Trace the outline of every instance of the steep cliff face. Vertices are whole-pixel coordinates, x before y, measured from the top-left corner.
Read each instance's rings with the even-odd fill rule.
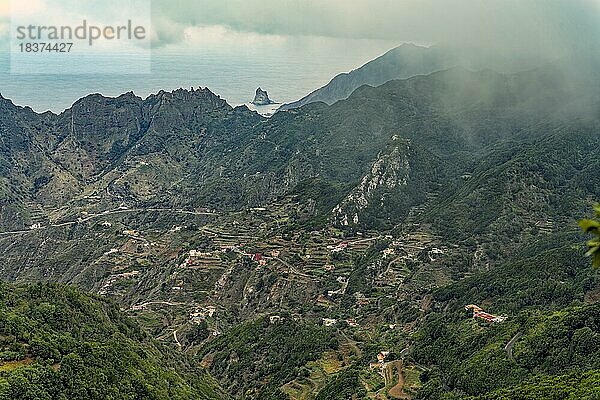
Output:
[[[56,161],[82,181],[88,181],[93,179],[98,175],[114,166],[119,157],[139,139],[142,134],[142,129],[147,123],[142,114],[143,100],[130,93],[113,99],[104,97],[98,94],[88,96],[81,99],[58,117],[55,126],[61,140],[53,151],[53,156]]]
[[[0,182],[0,199],[6,204],[2,207],[3,221],[17,221],[18,226],[29,225],[31,213],[27,204],[56,208],[82,198],[101,198],[107,207],[111,202],[157,202],[157,197],[162,194],[162,202],[172,202],[176,194],[165,196],[166,190],[174,187],[174,182],[198,183],[198,178],[207,179],[218,175],[218,166],[223,160],[227,147],[244,137],[243,133],[262,118],[245,109],[234,109],[208,89],[180,90],[169,93],[162,91],[143,100],[130,92],[113,99],[96,94],[84,97],[60,115],[49,113],[37,114],[29,109],[15,106],[8,100],[2,99],[0,105],[3,111],[0,117],[0,163],[2,175]]]
[[[410,163],[408,153],[410,150],[410,145],[408,141],[396,146],[394,146],[390,153],[381,155],[373,164],[369,172],[363,177],[361,181],[333,210],[333,220],[337,223],[346,226],[350,224],[358,224],[363,210],[371,206],[373,202],[384,202],[382,196],[386,192],[392,191],[408,184],[410,176]]]
[[[390,227],[406,218],[413,207],[424,203],[442,189],[444,182],[449,182],[456,178],[455,172],[456,168],[410,140],[401,139],[396,135],[392,135],[390,144],[386,150],[380,154],[360,181],[332,211],[332,223],[343,226],[364,226]]]

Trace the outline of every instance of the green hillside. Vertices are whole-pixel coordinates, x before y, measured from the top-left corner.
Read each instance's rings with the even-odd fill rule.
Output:
[[[31,285],[1,284],[0,356],[0,392],[6,399],[228,399],[395,399],[520,398],[594,397],[593,381],[598,371],[600,278],[586,254],[586,235],[576,226],[600,197],[600,93],[586,76],[573,76],[553,65],[513,74],[457,68],[385,83],[380,87],[361,86],[348,97],[333,104],[313,103],[266,118],[243,107],[232,107],[208,89],[163,91],[143,99],[130,92],[114,98],[90,94],[61,114],[38,114],[0,98],[0,278]],[[73,288],[39,281],[71,284],[95,294],[84,294]],[[467,304],[490,313],[474,317]],[[593,235],[597,222],[590,220],[583,227]],[[598,250],[592,239],[587,250]]]
[[[0,287],[0,339],[2,350],[0,354],[0,398],[9,400],[99,399],[223,399],[227,398],[207,372],[189,362],[185,356],[166,349],[149,338],[134,321],[122,314],[115,305],[101,298],[84,294],[70,287],[50,284],[14,285],[2,283]]]

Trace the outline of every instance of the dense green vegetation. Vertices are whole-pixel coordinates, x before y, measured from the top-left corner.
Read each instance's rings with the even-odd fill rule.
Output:
[[[565,375],[550,376],[540,375],[514,387],[506,389],[500,389],[484,395],[476,397],[471,397],[465,400],[537,400],[541,399],[550,400],[594,400],[600,398],[600,370],[594,370],[583,372],[575,372]]]
[[[511,256],[515,248],[528,241],[535,240],[550,228],[572,229],[573,221],[584,215],[587,205],[586,199],[600,192],[600,177],[597,171],[597,162],[600,158],[600,137],[594,124],[586,126],[565,125],[552,130],[552,134],[533,142],[526,140],[501,142],[487,149],[488,154],[475,162],[465,179],[448,186],[439,198],[427,208],[425,219],[434,225],[441,234],[450,239],[466,239],[475,237],[494,246],[494,250],[489,256],[498,260]],[[530,127],[527,131],[531,133],[547,128],[544,123]]]
[[[326,385],[319,391],[314,400],[342,400],[352,398],[354,396],[360,398],[365,395],[365,391],[359,381],[359,371],[355,368],[349,368],[339,373],[328,381]]]
[[[337,340],[332,330],[306,323],[294,321],[288,314],[283,322],[271,325],[268,318],[261,318],[234,328],[210,343],[201,352],[202,356],[210,355],[212,361],[209,369],[213,375],[225,383],[230,392],[244,397],[262,399],[285,398],[279,387],[295,378],[307,362],[317,360],[325,350],[337,348]]]
[[[494,390],[518,385],[539,375],[558,375],[570,371],[600,370],[600,321],[598,317],[600,305],[595,305],[567,308],[559,311],[545,313],[527,310],[519,313],[503,324],[485,326],[481,323],[456,315],[454,320],[447,316],[432,316],[416,337],[414,357],[434,367],[431,373],[431,378],[425,385],[422,392],[424,398],[436,398],[446,392],[440,388],[445,385],[452,391],[474,395],[482,395]],[[512,358],[505,349],[505,345],[519,333],[512,352]]]
[[[227,398],[205,371],[193,366],[183,357],[158,346],[130,319],[122,314],[116,306],[100,298],[84,294],[70,287],[51,284],[38,284],[25,286],[0,283],[0,399],[13,400],[144,399],[162,400],[199,398],[204,399],[222,399]]]
[[[483,398],[568,398],[579,393],[588,395],[594,391],[593,379],[582,378],[580,384],[575,384],[578,371],[600,370],[600,307],[598,303],[584,305],[584,294],[598,285],[598,275],[590,272],[582,252],[574,246],[552,248],[546,243],[534,243],[521,248],[514,256],[517,260],[505,264],[489,272],[481,273],[437,290],[433,296],[445,309],[428,315],[422,327],[414,337],[414,350],[412,355],[418,362],[431,366],[419,396],[427,399],[460,397],[462,393],[482,396],[491,391],[499,390]],[[463,310],[464,304],[478,304],[494,314],[508,316],[508,320],[500,324],[490,324],[470,319],[470,312]],[[553,376],[574,371],[564,384]],[[505,347],[512,339],[515,343],[511,353]],[[567,234],[559,242],[568,242],[575,239]],[[517,397],[520,389],[530,397]],[[591,377],[595,372],[589,372],[586,376]]]
[[[532,307],[545,309],[565,307],[575,302],[583,302],[584,293],[598,283],[599,277],[595,274],[591,274],[582,252],[571,244],[552,249],[538,248],[539,253],[530,253],[533,249],[523,249],[519,260],[519,254],[515,254],[515,261],[507,262],[488,272],[478,274],[437,290],[434,295],[437,300],[451,306],[455,310],[461,310],[465,305],[474,303],[481,305],[490,304],[491,311],[504,313],[517,314],[525,308]]]

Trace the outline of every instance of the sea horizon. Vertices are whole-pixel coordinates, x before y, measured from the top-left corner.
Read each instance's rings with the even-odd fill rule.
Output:
[[[55,113],[61,113],[79,99],[90,94],[98,93],[108,97],[116,97],[124,93],[131,92],[143,98],[160,91],[206,87],[225,100],[233,107],[249,103],[258,87],[268,91],[271,100],[282,104],[300,99],[314,90],[325,85],[336,75],[353,70],[403,43],[379,40],[315,38],[303,38],[292,41],[272,42],[257,45],[251,48],[240,48],[217,49],[201,47],[170,47],[153,49],[150,74],[101,74],[10,74],[10,53],[0,53],[0,94],[20,106],[30,107],[37,112],[51,111]],[[127,62],[127,55],[113,55],[109,62],[120,63]],[[70,58],[65,58],[65,62],[72,62]]]

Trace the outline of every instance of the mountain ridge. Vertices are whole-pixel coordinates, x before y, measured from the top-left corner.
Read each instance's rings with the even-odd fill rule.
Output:
[[[359,181],[392,136],[415,140],[438,156],[448,157],[457,152],[476,154],[485,147],[519,134],[529,125],[543,119],[550,125],[560,117],[563,108],[573,116],[575,100],[588,101],[585,97],[577,98],[557,86],[544,92],[539,90],[549,78],[531,79],[531,72],[508,75],[488,71],[472,72],[462,67],[400,80],[393,80],[377,88],[362,85],[347,99],[330,106],[315,104],[267,119],[243,107],[233,108],[208,89],[163,91],[143,99],[130,92],[113,98],[94,93],[79,100],[61,114],[39,114],[18,107],[0,117],[0,123],[15,133],[4,154],[5,168],[14,169],[10,164],[24,165],[27,151],[37,151],[37,162],[13,175],[29,181],[34,193],[43,193],[43,199],[57,193],[56,205],[86,187],[95,192],[113,192],[113,198],[134,196],[141,204],[160,200],[161,189],[133,186],[131,180],[152,179],[139,173],[145,164],[156,163],[168,175],[172,173],[174,181],[190,186],[193,174],[219,192],[229,188],[242,197],[229,204],[235,208],[243,202],[258,205],[275,195],[283,195],[301,181],[321,175],[337,184]],[[181,191],[199,199],[210,198],[215,194],[200,188],[181,187]],[[333,149],[340,149],[344,157],[356,160],[353,166],[345,165]],[[264,186],[265,190],[250,194],[254,185]],[[512,113],[512,120],[501,114]],[[218,204],[209,199],[209,207]],[[238,186],[242,178],[248,183]],[[311,125],[300,125],[310,119]],[[129,186],[121,183],[126,178]],[[12,119],[13,112],[19,121]]]
[[[600,194],[598,170],[600,113],[595,81],[571,76],[558,67],[508,74],[458,67],[374,86],[361,86],[347,98],[333,104],[315,103],[265,118],[243,107],[233,108],[209,90],[160,92],[142,99],[129,92],[115,98],[88,95],[60,114],[41,114],[3,102],[0,118],[0,278],[16,282],[55,281],[70,283],[113,299],[156,340],[197,357],[189,362],[206,367],[232,395],[250,398],[338,398],[348,393],[373,393],[385,389],[386,381],[372,366],[379,352],[390,351],[390,362],[407,375],[405,391],[415,398],[483,396],[479,378],[498,377],[493,389],[517,388],[536,376],[553,373],[541,348],[528,351],[537,331],[526,325],[552,326],[554,313],[566,317],[557,327],[571,330],[570,319],[586,319],[596,311],[600,285],[579,248],[575,221]],[[474,303],[508,319],[501,325],[486,325],[464,313],[464,305]],[[569,369],[579,361],[594,369],[597,351],[566,358]],[[594,324],[571,329],[583,340],[595,343]],[[516,342],[512,361],[502,347],[521,329],[525,340]],[[541,343],[552,338],[552,328],[541,332]],[[554,348],[571,348],[560,341],[552,341]]]

